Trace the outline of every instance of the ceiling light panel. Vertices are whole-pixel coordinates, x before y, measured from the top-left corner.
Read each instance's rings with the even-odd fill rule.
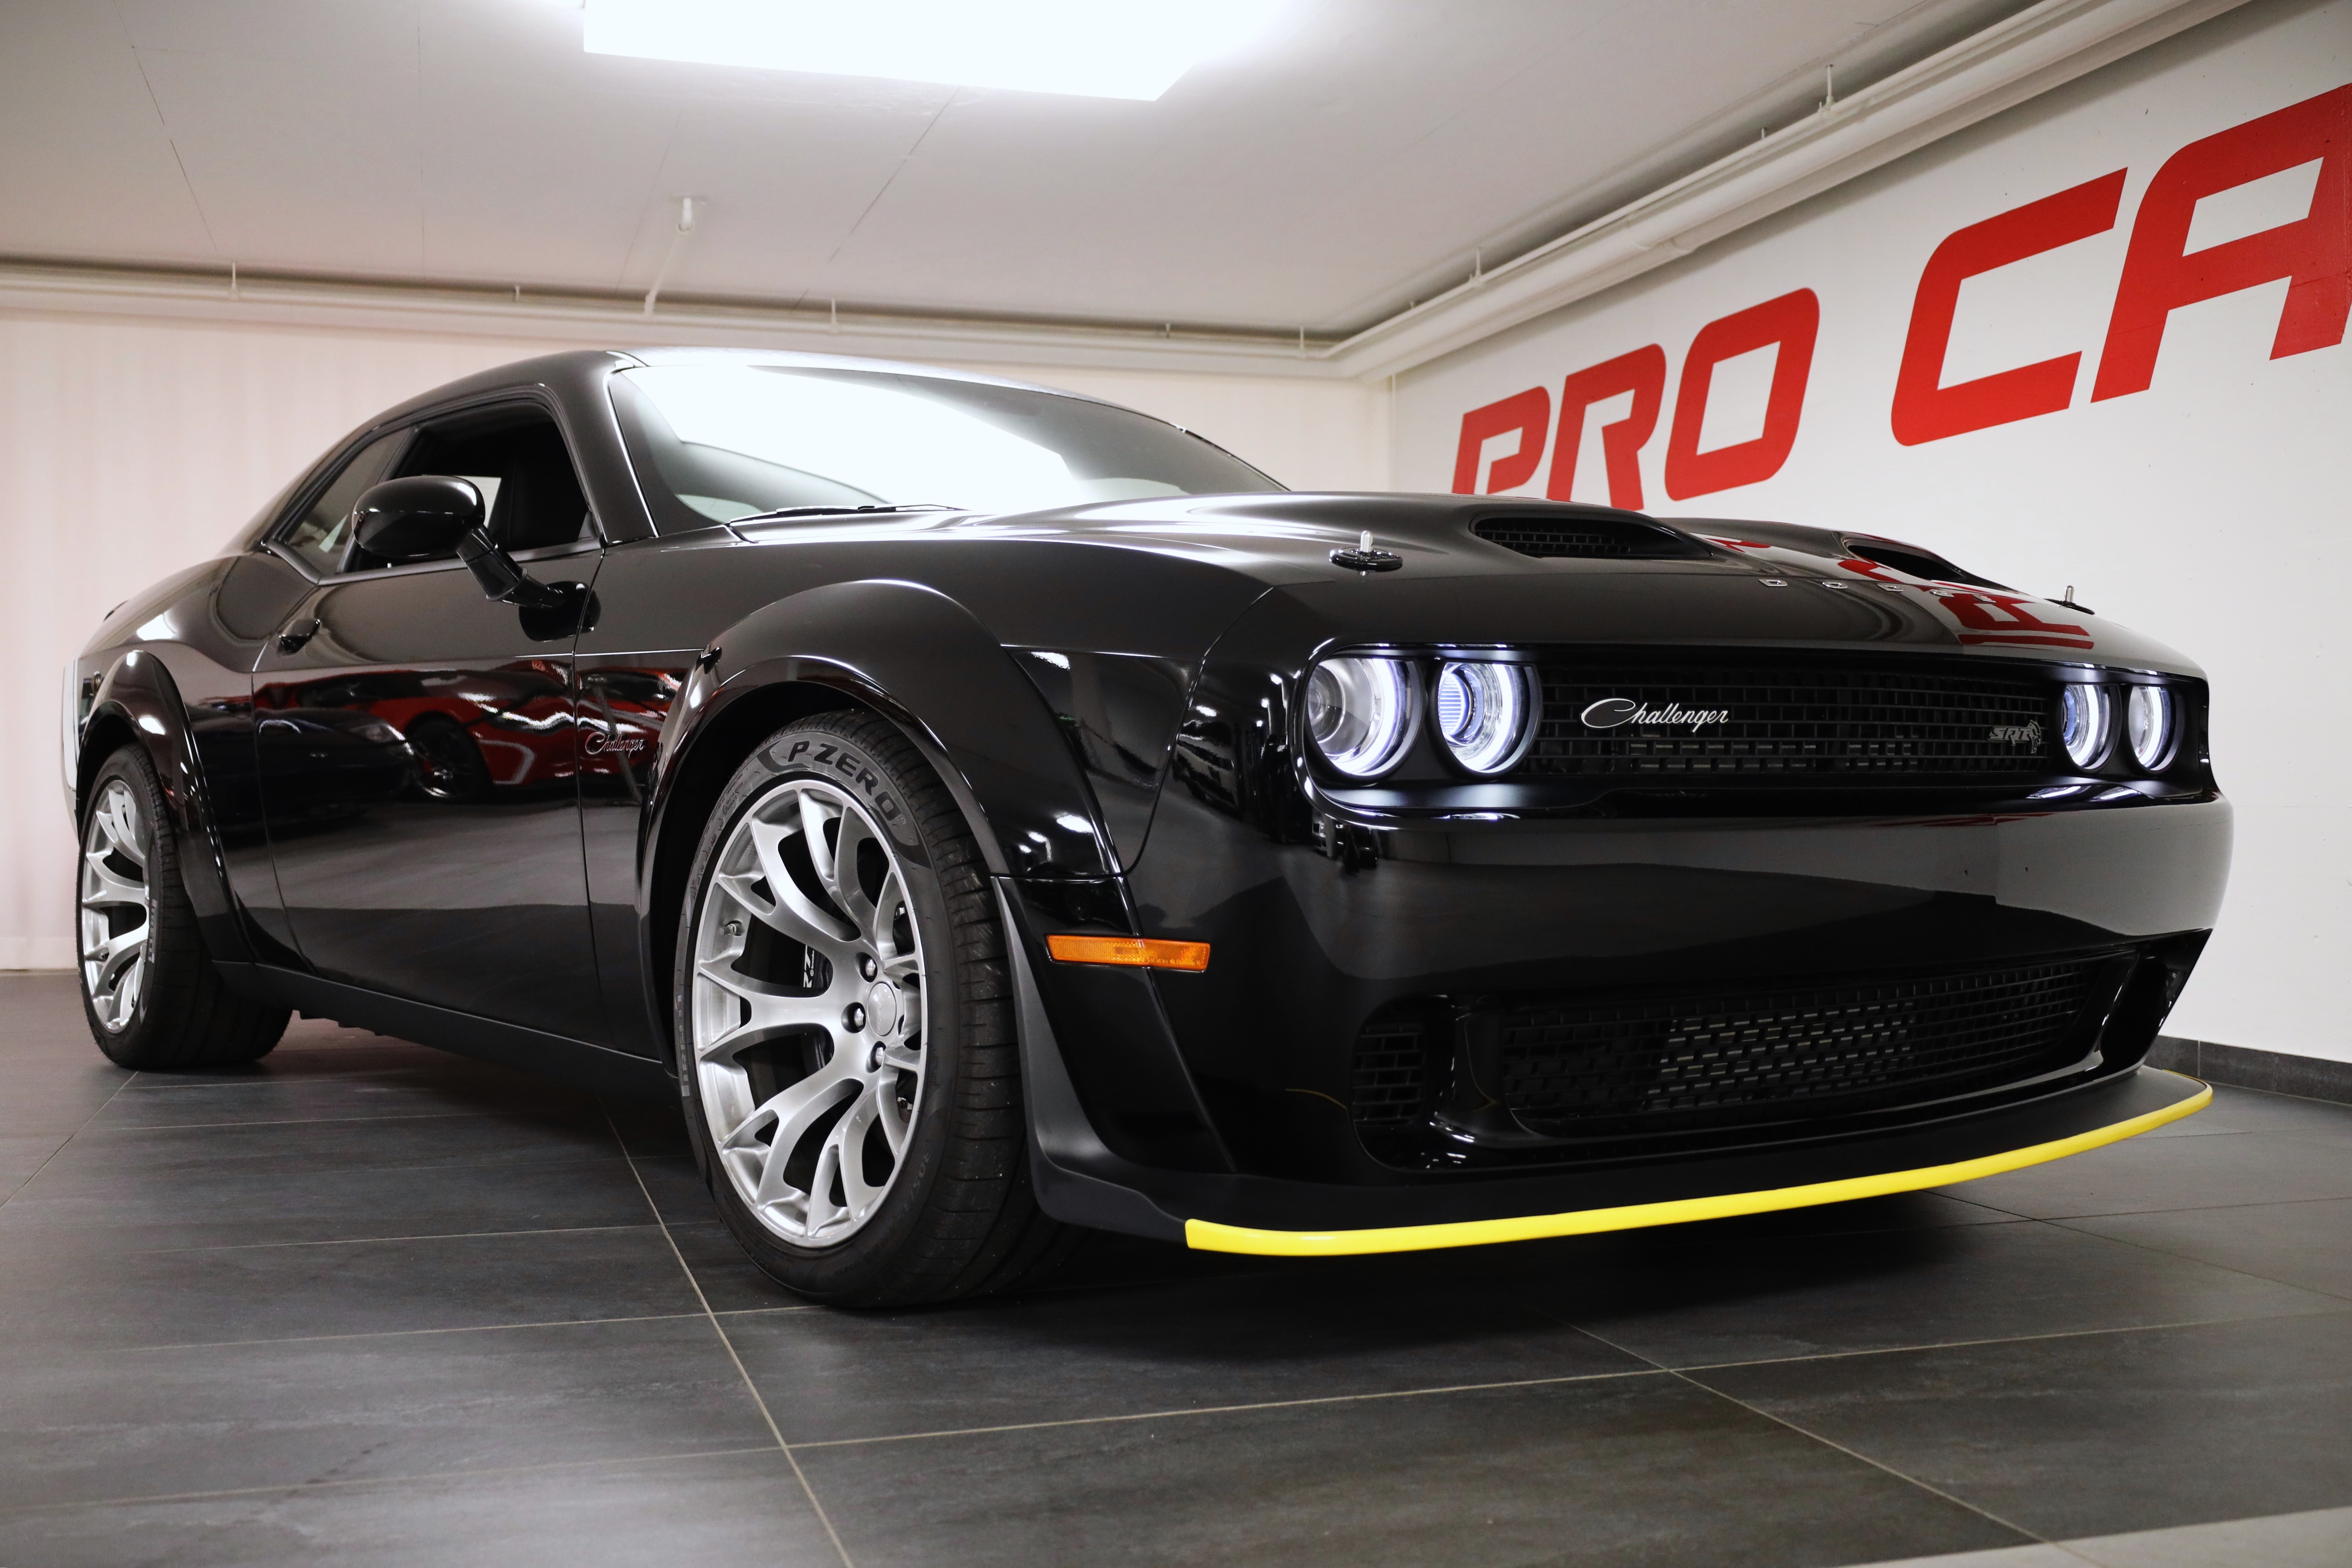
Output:
[[[1136,100],[1155,100],[1192,67],[1244,44],[1271,20],[1277,0],[586,0],[583,42],[587,53]]]

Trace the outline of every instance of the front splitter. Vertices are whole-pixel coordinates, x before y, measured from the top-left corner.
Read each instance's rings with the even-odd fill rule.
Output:
[[[1185,1220],[1184,1241],[1193,1249],[1261,1255],[1314,1257],[1438,1249],[1646,1227],[1790,1209],[1948,1185],[2040,1164],[2127,1139],[2197,1112],[2211,1101],[2211,1088],[2179,1075],[2163,1074],[2179,1079],[2189,1092],[2167,1106],[2074,1135],[1978,1157],[1943,1163],[1795,1185],[1534,1215],[1375,1228],[1287,1231],[1232,1226],[1198,1218]]]

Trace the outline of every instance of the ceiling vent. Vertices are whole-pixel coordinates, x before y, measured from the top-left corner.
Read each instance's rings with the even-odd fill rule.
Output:
[[[1711,552],[1699,542],[1661,526],[1632,519],[1575,517],[1555,520],[1521,514],[1483,518],[1471,522],[1471,530],[1478,538],[1534,558],[1662,560],[1706,558]]]

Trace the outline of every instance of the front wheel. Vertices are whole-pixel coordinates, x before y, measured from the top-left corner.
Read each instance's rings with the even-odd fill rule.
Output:
[[[289,1012],[240,997],[226,988],[204,947],[180,874],[180,848],[155,771],[144,752],[133,744],[117,751],[100,766],[84,805],[78,879],[79,972],[85,1011],[93,1036],[107,1058],[126,1068],[158,1070],[227,1066],[253,1061],[274,1047],[289,1020]]]
[[[1076,1237],[1041,1214],[1032,1194],[1003,927],[972,831],[935,773],[897,727],[870,713],[825,713],[782,729],[740,766],[704,826],[679,930],[674,994],[682,1094],[703,1172],[730,1227],[755,1261],[789,1288],[844,1306],[905,1303],[998,1289],[1055,1262]]]

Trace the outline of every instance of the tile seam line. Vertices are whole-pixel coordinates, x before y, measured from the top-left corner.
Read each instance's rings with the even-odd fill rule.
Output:
[[[1060,1428],[1422,1397],[1466,1393],[1548,1386],[1668,1374],[1671,1369],[1645,1366],[1609,1372],[1418,1388],[1377,1390],[1352,1394],[1119,1414],[853,1437],[809,1440],[788,1445],[796,1451]]]
[[[279,1058],[377,1050],[401,1049],[420,1053],[417,1061],[442,1065],[469,1064],[482,1071],[519,1073],[525,1069],[503,1068],[478,1058],[461,1057],[396,1037],[370,1034],[372,1037],[366,1040],[315,1042],[300,1040],[280,1043],[269,1055]],[[189,1087],[264,1087],[278,1079],[265,1071],[259,1075],[187,1083],[171,1082],[151,1085],[151,1089]],[[373,1068],[349,1076],[381,1078],[415,1070],[411,1068]],[[72,971],[54,972],[71,979]]]
[[[391,1244],[406,1242],[596,1233],[656,1229],[651,1221],[641,1224],[620,1226],[544,1227],[516,1230],[402,1234],[342,1237],[297,1241],[225,1243],[215,1246],[107,1249],[104,1257],[182,1256],[215,1252]],[[0,1231],[0,1254],[5,1253],[9,1237]]]
[[[275,1337],[218,1342],[166,1342],[125,1346],[91,1348],[89,1354],[146,1354],[184,1351],[406,1338],[467,1333],[489,1333],[525,1330],[599,1326],[611,1324],[687,1321],[706,1315],[702,1310],[692,1310],[607,1317],[453,1325],[436,1328],[400,1329],[347,1333]]]
[[[2131,1247],[2154,1256],[2195,1263],[2202,1267],[2217,1268],[2242,1278],[2293,1289],[2302,1290],[2344,1301],[2347,1309],[2352,1309],[2352,1293],[2297,1284],[2248,1269],[2214,1262],[2188,1253],[2174,1251],[2128,1237],[2106,1236],[2097,1231],[2079,1228],[2062,1221],[2046,1222],[2071,1232]],[[2338,1200],[2302,1200],[2306,1201],[2342,1201]],[[2232,1206],[2268,1206],[2264,1205],[2228,1205]]]
[[[2137,1324],[1892,1346],[1873,1347],[1806,1355],[1696,1363],[1677,1367],[1661,1366],[1660,1370],[1683,1374],[1767,1366],[2010,1344],[2033,1343],[2064,1339],[2168,1331],[2179,1329],[2274,1321],[2294,1318],[2335,1315],[2352,1310],[2352,1300],[2340,1307],[2324,1307],[2313,1310],[2260,1314],[2256,1316],[2182,1320],[2149,1324]]]
[[[138,1123],[98,1129],[100,1133],[109,1136],[217,1130],[226,1128],[267,1128],[292,1126],[360,1124],[385,1124],[420,1121],[501,1121],[496,1113],[477,1111],[430,1111],[376,1116],[348,1116],[295,1117],[194,1122]]]
[[[545,1160],[501,1161],[491,1159],[464,1159],[398,1164],[352,1164],[331,1167],[333,1174],[376,1174],[424,1171],[523,1170],[557,1170],[608,1166],[625,1155],[600,1154],[592,1156]],[[237,1160],[199,1166],[204,1174],[225,1174],[231,1177],[266,1174],[249,1168],[268,1160],[294,1161],[313,1171],[319,1164],[316,1159],[288,1153],[259,1153]],[[356,1119],[363,1126],[375,1119]]]
[[[771,1446],[635,1455],[528,1466],[493,1467],[403,1473],[394,1475],[290,1482],[279,1484],[162,1494],[146,1494],[44,1503],[0,1505],[0,1518],[249,1496],[297,1496],[312,1491],[363,1487],[390,1487],[447,1479],[468,1479],[481,1477],[515,1476],[667,1463],[679,1463],[772,1453]]]
[[[1721,1399],[1807,1439],[1819,1444],[2021,1536],[2032,1543],[2048,1546],[2072,1556],[2080,1557],[2054,1541],[1928,1482],[1743,1400],[1677,1372],[1674,1375],[1690,1386]]]
[[[0,1197],[0,1211],[4,1209],[33,1186],[38,1178],[74,1142],[105,1109],[140,1076],[139,1070],[133,1069],[120,1082],[103,1101],[37,1166],[35,1170],[4,1197]]]
[[[768,1405],[686,1259],[637,1168],[636,1157],[630,1152],[608,1106],[599,1101],[609,1130],[663,1237],[702,1310],[702,1315],[719,1339],[743,1385],[793,1474],[844,1568],[856,1568],[853,1561],[790,1444],[786,1443]]]
[[[1957,1498],[1927,1482],[1848,1448],[1697,1380],[1680,1369],[1659,1366],[1659,1370],[1692,1389],[1745,1410],[1814,1443],[1844,1455],[1909,1487],[1933,1495],[2036,1543],[2051,1544],[2045,1538]],[[1655,1362],[1590,1329],[1580,1330],[1602,1344],[1656,1365]]]
[[[2158,1215],[2215,1213],[2242,1208],[2286,1206],[2290,1205],[2352,1201],[2352,1191],[2339,1194],[2302,1198],[2266,1199],[2240,1203],[2180,1205],[2168,1208],[2095,1211],[2058,1216],[2021,1216],[2050,1225],[2065,1225],[2074,1221],[2106,1219],[2127,1219]]]
[[[1786,1429],[1890,1476],[1906,1486],[1937,1497],[2026,1538],[2045,1544],[2051,1543],[2034,1532],[2024,1531],[1990,1512],[1952,1497],[1930,1484],[1886,1466],[1755,1407],[1686,1373],[1684,1370],[1666,1367],[1651,1358],[1590,1328],[1571,1322],[1568,1325],[1613,1350],[1643,1362],[1693,1389],[1750,1412]],[[1521,1300],[1562,1322],[1570,1321],[1522,1296]]]

